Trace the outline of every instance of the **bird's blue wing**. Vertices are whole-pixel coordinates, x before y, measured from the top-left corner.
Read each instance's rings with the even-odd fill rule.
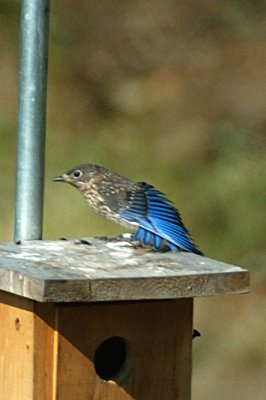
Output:
[[[136,239],[141,241],[145,244],[153,244],[156,249],[160,249],[165,239],[171,249],[175,251],[184,250],[189,252],[193,252],[197,254],[202,254],[193,242],[187,230],[183,224],[179,212],[163,194],[152,186],[145,183],[140,183],[138,190],[129,193],[129,203],[132,205],[121,213],[121,217],[125,220],[134,223],[138,225],[138,229],[136,233]]]

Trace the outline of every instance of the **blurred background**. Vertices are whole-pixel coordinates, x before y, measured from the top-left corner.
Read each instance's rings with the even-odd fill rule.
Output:
[[[266,394],[266,251],[265,247],[266,223],[266,1],[186,0],[148,0],[144,1],[110,0],[93,1],[56,0],[51,2],[50,47],[47,123],[44,239],[117,234],[124,230],[93,214],[78,193],[68,185],[56,185],[50,181],[52,177],[77,164],[85,162],[99,163],[137,181],[146,181],[158,187],[172,200],[181,212],[184,221],[198,245],[206,255],[247,268],[251,271],[251,295],[195,299],[195,327],[201,331],[202,337],[193,342],[193,400],[243,400],[263,400]],[[13,235],[18,78],[19,0],[0,0],[0,166],[1,170],[0,191],[0,241],[10,241]]]

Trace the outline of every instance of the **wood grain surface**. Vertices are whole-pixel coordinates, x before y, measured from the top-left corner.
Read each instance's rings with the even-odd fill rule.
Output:
[[[75,302],[135,300],[150,299],[165,299],[204,296],[224,295],[246,293],[249,289],[249,273],[240,267],[190,253],[156,252],[149,248],[137,247],[135,243],[119,238],[87,238],[80,240],[35,241],[23,242],[19,245],[14,243],[0,243],[0,289],[15,294],[42,302]]]

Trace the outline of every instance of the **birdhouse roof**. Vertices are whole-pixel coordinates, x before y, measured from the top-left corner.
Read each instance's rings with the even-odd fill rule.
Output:
[[[172,299],[189,297],[223,295],[246,293],[249,289],[249,275],[248,271],[239,267],[205,257],[183,252],[178,253],[168,252],[164,253],[153,251],[149,248],[139,248],[127,241],[117,238],[88,238],[80,240],[35,241],[23,242],[19,244],[11,243],[0,243],[0,289],[28,298],[42,302],[83,302],[140,300],[149,299]]]

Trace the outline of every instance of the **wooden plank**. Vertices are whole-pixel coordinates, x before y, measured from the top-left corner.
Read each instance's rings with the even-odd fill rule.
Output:
[[[56,366],[54,362],[54,355],[55,333],[54,329],[55,313],[53,304],[39,304],[24,298],[15,295],[0,291],[0,319],[1,323],[0,338],[0,400],[56,400],[53,396],[55,389],[53,383],[55,374],[53,370]]]
[[[125,241],[120,238],[109,238],[105,240],[97,238],[86,238],[81,245],[78,240],[62,241],[38,241],[24,242],[19,245],[12,243],[0,244],[0,289],[42,302],[75,302],[154,299],[159,299],[206,296],[247,293],[249,289],[249,275],[247,271],[239,267],[196,255],[182,252],[177,254],[172,252],[162,253],[152,251],[148,248],[136,248],[132,242]]]
[[[45,304],[34,302],[34,356],[33,360],[34,372],[33,400],[56,400],[56,386],[57,360],[58,355],[57,352],[58,347],[57,344],[58,336],[56,330],[56,318],[57,310],[54,304]]]
[[[192,301],[192,299],[179,299],[179,300],[112,303],[97,303],[73,305],[60,305],[58,318],[59,338],[59,346],[57,396],[58,400],[90,400],[129,400],[133,399],[174,400],[174,399],[190,400],[191,364]],[[120,336],[126,341],[128,351],[125,363],[120,373],[116,377],[104,380],[97,375],[94,365],[95,353],[100,344],[107,339]],[[108,357],[104,361],[108,362]]]
[[[1,400],[28,400],[33,399],[32,395],[33,391],[33,359],[34,343],[33,326],[34,324],[32,311],[33,307],[33,302],[24,298],[22,298],[1,292],[0,315],[1,326],[0,333],[0,396]]]

